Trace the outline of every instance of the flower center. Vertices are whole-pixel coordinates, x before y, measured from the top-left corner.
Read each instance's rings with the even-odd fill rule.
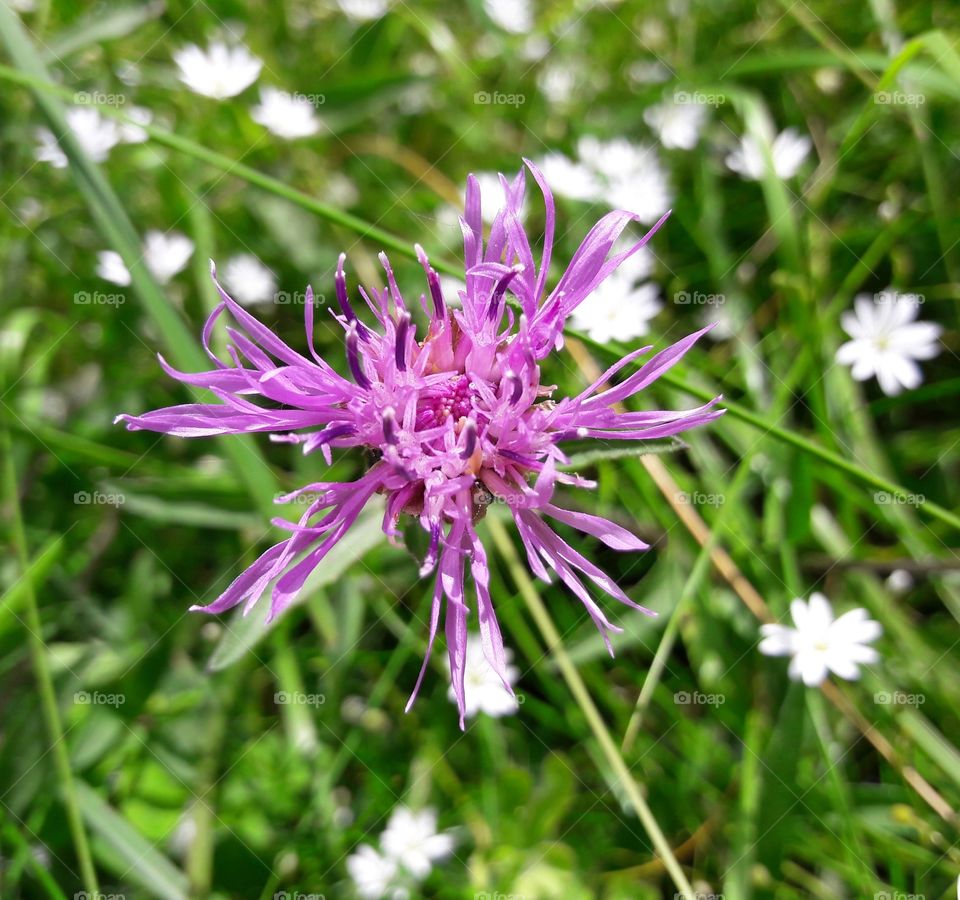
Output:
[[[462,374],[432,391],[428,389],[419,399],[417,411],[417,429],[442,426],[451,416],[456,423],[461,417],[469,416],[473,409],[473,393],[468,376]]]

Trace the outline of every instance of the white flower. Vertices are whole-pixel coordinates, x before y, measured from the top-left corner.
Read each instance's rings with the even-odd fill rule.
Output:
[[[568,62],[563,65],[553,64],[544,67],[537,76],[537,84],[539,89],[551,103],[567,103],[571,98],[577,83],[578,75],[577,70]]]
[[[634,144],[624,138],[601,141],[588,135],[578,142],[578,153],[582,161],[593,168],[603,176],[606,182],[603,199],[613,207],[632,211],[644,224],[651,224],[659,219],[669,209],[672,198],[666,172],[654,147]]]
[[[659,289],[651,283],[645,283],[635,286],[631,285],[632,279],[617,270],[597,287],[574,311],[571,317],[571,327],[586,333],[591,339],[604,344],[610,340],[629,341],[648,333],[650,320],[663,308],[659,298]]]
[[[539,166],[550,188],[556,194],[577,200],[597,200],[602,196],[604,187],[597,175],[584,163],[571,160],[560,152],[550,152],[542,159]]]
[[[662,62],[654,61],[639,60],[634,62],[628,67],[626,72],[628,79],[636,85],[645,85],[665,82],[670,78],[672,73]]]
[[[402,804],[394,810],[381,839],[381,846],[385,855],[398,863],[418,879],[426,878],[431,871],[433,862],[444,859],[452,854],[454,845],[453,837],[449,834],[437,832],[437,812],[429,807],[416,813]]]
[[[796,628],[775,624],[761,625],[762,640],[759,646],[760,653],[771,656],[792,656],[787,674],[794,680],[802,680],[806,686],[819,686],[826,678],[829,671],[846,680],[856,680],[859,676],[859,665],[876,663],[880,657],[875,649],[866,645],[878,638],[882,632],[880,624],[868,617],[868,612],[862,608],[853,609],[834,619],[830,602],[822,593],[812,593],[808,604],[799,598],[791,602],[791,615]]]
[[[481,712],[493,717],[500,717],[516,713],[519,707],[516,698],[507,691],[500,678],[488,662],[484,654],[481,640],[478,634],[471,632],[468,636],[465,660],[465,715],[468,719]],[[515,666],[510,665],[512,651],[505,649],[507,681],[513,686],[520,673]],[[448,698],[452,701],[456,700],[452,684],[448,690]]]
[[[665,101],[657,105],[647,108],[644,112],[644,120],[657,134],[663,146],[672,149],[693,149],[696,145],[707,116],[707,106],[697,102],[679,103]]]
[[[144,107],[132,106],[125,110],[127,116],[134,121],[127,123],[120,123],[119,127],[120,139],[122,143],[142,143],[147,141],[149,136],[142,126],[151,124],[152,118],[152,112]]]
[[[466,283],[461,279],[444,274],[439,274],[439,281],[446,305],[451,308],[458,309],[462,309],[462,303],[461,294],[466,293]]]
[[[294,94],[272,87],[260,87],[260,104],[251,109],[251,117],[277,136],[290,140],[316,134],[321,127],[313,106],[306,96]]]
[[[475,174],[480,190],[483,221],[492,222],[500,210],[506,203],[505,194],[498,174],[491,172],[479,172]]]
[[[726,159],[727,166],[746,180],[761,180],[767,171],[767,154],[771,159],[774,174],[783,180],[794,176],[811,150],[812,143],[809,137],[800,134],[796,129],[787,128],[771,141],[767,135],[761,141],[752,135],[745,135],[740,142],[740,146],[729,154]]]
[[[94,107],[71,107],[66,112],[66,121],[71,131],[85,153],[95,162],[102,162],[106,160],[110,152],[121,140],[121,131],[114,120],[103,117]],[[48,162],[56,168],[66,168],[68,159],[52,132],[46,128],[39,128],[36,133],[39,143],[35,151],[37,161]]]
[[[144,262],[156,279],[162,284],[169,282],[174,276],[185,268],[194,250],[194,243],[183,235],[177,232],[164,233],[157,230],[147,231],[144,242]]]
[[[739,334],[745,324],[742,315],[733,308],[729,303],[708,306],[703,309],[699,316],[701,327],[713,325],[712,329],[706,334],[710,340],[717,342],[729,340]]]
[[[398,865],[394,859],[380,854],[371,846],[364,844],[358,847],[356,852],[347,858],[346,865],[349,875],[355,886],[360,897],[377,900],[385,894],[397,872]]]
[[[213,42],[206,51],[194,44],[187,45],[174,53],[174,60],[180,71],[179,78],[188,88],[196,93],[216,99],[224,99],[238,95],[259,78],[263,62],[242,45],[229,46],[221,42]]]
[[[387,0],[336,0],[338,8],[349,18],[358,22],[375,20],[385,15],[389,7]]]
[[[933,358],[939,351],[938,340],[943,329],[935,323],[915,322],[919,307],[919,298],[915,295],[886,291],[872,297],[866,293],[855,297],[854,312],[847,311],[841,317],[841,325],[852,339],[839,347],[836,354],[836,362],[852,367],[851,376],[860,382],[875,375],[883,392],[892,396],[904,389],[914,389],[922,383],[922,372],[916,361]]]
[[[356,204],[359,198],[359,192],[356,186],[349,177],[341,172],[334,172],[329,175],[325,188],[325,198],[328,202],[340,207],[347,207]]]
[[[913,587],[914,583],[913,576],[907,570],[901,569],[894,569],[888,576],[885,581],[885,586],[893,593],[899,595],[904,594]]]
[[[98,261],[96,270],[97,274],[104,279],[120,286],[128,286],[131,282],[131,276],[119,253],[111,250],[98,251],[97,257]]]
[[[273,299],[277,290],[277,282],[275,274],[252,254],[241,254],[228,259],[223,270],[223,279],[233,298],[243,305],[248,305]]]
[[[525,34],[532,30],[534,23],[533,10],[529,0],[484,0],[483,5],[488,16],[495,24],[506,31],[518,34]]]

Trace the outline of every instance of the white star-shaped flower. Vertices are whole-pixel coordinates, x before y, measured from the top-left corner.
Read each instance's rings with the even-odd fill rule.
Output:
[[[427,878],[435,862],[449,857],[453,853],[454,841],[452,835],[437,832],[437,814],[434,809],[428,808],[415,812],[402,805],[394,809],[380,843],[385,856],[392,859],[418,879]]]
[[[100,277],[112,283],[122,286],[128,286],[131,282],[131,276],[119,253],[111,250],[98,251],[97,257],[98,261],[96,271]]]
[[[149,135],[142,126],[151,124],[152,118],[152,112],[144,107],[132,106],[124,110],[126,114],[132,121],[128,123],[119,123],[120,140],[124,143],[142,143],[148,140]]]
[[[604,281],[573,311],[570,322],[572,327],[585,333],[596,342],[603,343],[613,340],[628,342],[649,332],[649,323],[663,307],[657,286],[651,283],[644,283],[634,286],[629,273],[622,275],[618,269]]]
[[[811,687],[821,684],[831,671],[839,677],[848,680],[859,679],[859,665],[876,663],[880,657],[875,649],[867,645],[883,634],[880,624],[870,618],[866,609],[855,608],[834,619],[830,602],[822,593],[812,593],[808,604],[801,599],[794,599],[791,604],[791,615],[796,628],[775,624],[761,625],[762,640],[759,645],[760,653],[771,656],[792,656],[788,671],[790,678]]]
[[[857,295],[854,302],[854,310],[841,314],[841,325],[852,339],[839,347],[836,354],[837,363],[850,366],[853,379],[863,381],[875,375],[885,395],[896,395],[904,389],[914,389],[922,383],[922,372],[916,361],[934,358],[939,352],[938,340],[942,332],[942,327],[934,323],[915,321],[920,305],[918,296],[885,291],[872,297],[866,294]]]
[[[94,107],[71,107],[65,112],[66,120],[70,130],[79,143],[84,152],[95,162],[102,162],[106,160],[110,152],[122,139],[121,131],[116,121],[102,116]],[[48,128],[39,128],[36,133],[39,143],[34,153],[38,161],[49,162],[54,168],[66,168],[69,159],[61,148],[57,139]]]
[[[346,861],[347,871],[356,888],[358,895],[366,900],[378,900],[385,895],[397,873],[398,867],[396,861],[389,857],[382,855],[372,846],[364,844],[358,847],[355,853],[349,856]]]
[[[260,103],[251,110],[251,117],[257,122],[279,137],[289,140],[315,135],[321,127],[313,105],[307,97],[270,87],[260,87]]]
[[[768,137],[760,141],[753,135],[746,135],[741,139],[739,147],[731,152],[726,159],[727,166],[746,180],[762,180],[767,170],[767,154],[769,154],[774,173],[781,179],[789,179],[795,175],[812,148],[812,143],[809,137],[801,134],[795,129],[787,128],[771,141]]]
[[[666,171],[654,147],[633,143],[624,138],[603,141],[587,136],[578,141],[578,155],[582,161],[602,175],[606,183],[603,198],[611,207],[632,211],[643,224],[653,224],[669,209],[672,197]]]
[[[241,254],[228,259],[223,270],[223,279],[233,298],[243,305],[249,305],[274,299],[277,291],[277,280],[275,274],[257,258],[251,254]]]
[[[144,262],[156,279],[162,284],[166,284],[187,265],[194,249],[194,243],[185,236],[177,232],[166,233],[156,230],[147,231],[144,242]]]
[[[263,62],[242,45],[229,46],[222,42],[213,42],[206,51],[193,43],[174,52],[174,61],[180,70],[179,79],[191,90],[198,94],[216,99],[225,99],[238,95],[258,79]]]
[[[517,713],[519,706],[516,698],[506,690],[500,678],[488,662],[484,654],[481,640],[478,634],[471,632],[468,636],[465,660],[465,676],[464,680],[465,702],[465,717],[470,718],[481,712],[493,717],[499,717]],[[513,686],[520,673],[515,666],[510,665],[513,652],[506,648],[505,652],[507,681]],[[452,701],[456,700],[452,685],[448,690],[448,698]]]
[[[582,162],[572,160],[560,152],[552,152],[543,157],[539,165],[546,181],[554,193],[571,199],[588,201],[598,199],[603,195],[604,187],[597,174]]]
[[[336,0],[337,5],[344,14],[350,19],[357,22],[371,21],[383,17],[389,9],[389,2],[385,0]]]
[[[668,100],[644,110],[644,120],[657,134],[663,146],[669,149],[692,149],[696,146],[707,117],[707,108],[704,104],[695,102],[677,103]]]
[[[529,0],[483,0],[484,9],[491,20],[499,27],[506,31],[517,34],[526,34],[532,30],[534,23],[533,9]]]

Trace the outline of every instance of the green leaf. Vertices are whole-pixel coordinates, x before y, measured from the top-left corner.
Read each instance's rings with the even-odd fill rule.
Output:
[[[99,5],[96,11],[83,16],[49,41],[41,54],[42,61],[49,64],[61,61],[68,56],[88,47],[127,36],[145,24],[160,17],[166,8],[163,0],[153,0],[142,5],[102,9]]]
[[[383,513],[382,504],[371,502],[344,537],[336,544],[307,580],[300,595],[299,605],[315,591],[335,581],[364,555],[383,541],[382,522]],[[277,621],[267,624],[264,606],[259,604],[245,617],[239,608],[227,627],[227,632],[213,652],[207,666],[210,671],[219,671],[228,667],[243,657],[265,637],[270,633]]]
[[[638,457],[650,454],[670,453],[685,449],[688,445],[678,438],[670,438],[633,442],[613,446],[596,448],[597,441],[580,443],[584,449],[578,452],[574,442],[573,452],[568,452],[569,463],[556,466],[561,471],[575,471],[601,462]],[[564,449],[568,451],[572,448],[568,444],[564,444]]]
[[[117,874],[139,884],[149,895],[167,900],[188,900],[188,882],[184,873],[179,869],[121,815],[104,801],[90,786],[80,781],[76,786],[81,812],[91,831],[98,836],[111,852],[113,867]]]

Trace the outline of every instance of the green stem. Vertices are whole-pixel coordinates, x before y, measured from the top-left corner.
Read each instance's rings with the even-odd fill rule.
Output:
[[[578,671],[564,648],[561,637],[538,593],[537,589],[521,563],[511,540],[502,523],[494,516],[489,516],[486,521],[490,533],[561,672],[600,746],[603,753],[626,793],[671,878],[685,900],[692,900],[695,895],[689,882],[616,745]]]
[[[46,646],[42,636],[42,625],[32,581],[29,574],[30,563],[25,532],[19,500],[18,484],[9,429],[5,425],[0,428],[0,455],[4,460],[4,475],[6,498],[10,514],[12,541],[14,545],[19,569],[24,580],[25,600],[25,623],[32,662],[38,684],[40,705],[52,745],[51,750],[60,784],[68,821],[80,868],[82,881],[87,892],[95,894],[99,888],[87,837],[82,820],[58,707]]]

